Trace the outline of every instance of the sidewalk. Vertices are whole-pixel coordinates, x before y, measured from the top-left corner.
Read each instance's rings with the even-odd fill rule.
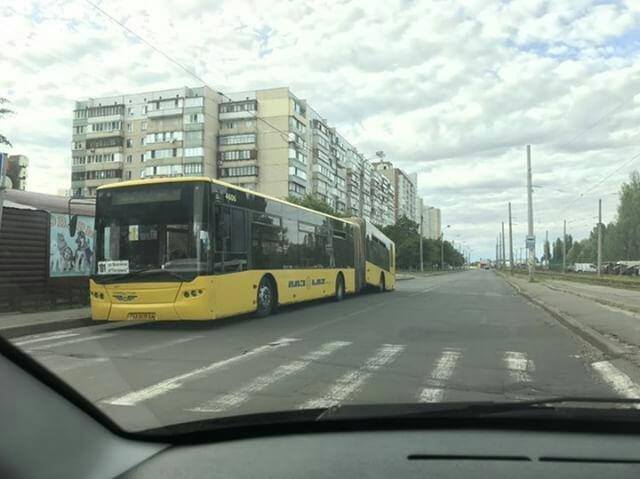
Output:
[[[640,314],[605,304],[605,295],[613,295],[621,291],[620,289],[578,284],[578,288],[589,288],[584,290],[573,290],[574,284],[565,287],[565,281],[556,281],[563,284],[547,285],[545,281],[529,283],[526,277],[515,275],[503,275],[504,279],[526,298],[544,309],[565,326],[604,353],[613,357],[626,357],[636,363],[640,364]],[[623,291],[622,295],[616,297],[616,301],[631,307],[635,305],[637,292]]]
[[[93,324],[90,319],[90,307],[77,308],[60,310],[45,311],[30,313],[0,313],[0,333],[3,337],[8,338],[30,334],[34,334],[68,328],[85,326]]]
[[[591,285],[587,284],[561,280],[545,280],[544,284],[553,289],[573,294],[588,299],[592,299],[602,304],[631,311],[640,314],[640,292],[636,291],[597,285]]]

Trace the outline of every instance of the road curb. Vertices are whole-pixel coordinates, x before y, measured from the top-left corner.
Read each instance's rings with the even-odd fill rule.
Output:
[[[635,308],[635,307],[612,301],[602,299],[569,290],[555,286],[550,285],[545,282],[544,286],[552,290],[565,293],[574,295],[583,298],[588,299],[593,301],[604,305],[613,307],[633,313],[640,314],[640,308]]]
[[[502,278],[519,294],[534,304],[542,308],[561,324],[578,336],[605,354],[610,357],[624,357],[628,352],[594,329],[581,323],[573,317],[567,314],[524,291],[521,287],[501,274]]]
[[[396,281],[404,281],[408,280],[415,279],[415,276],[408,276],[400,277],[396,276]]]
[[[0,329],[0,335],[6,338],[12,338],[20,336],[50,332],[65,329],[92,326],[104,323],[102,322],[94,321],[89,318],[78,318],[48,322],[35,323],[4,328]]]

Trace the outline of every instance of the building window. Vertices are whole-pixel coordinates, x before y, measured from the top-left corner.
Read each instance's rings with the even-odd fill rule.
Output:
[[[289,166],[289,175],[294,176],[298,176],[296,177],[306,180],[307,178],[307,172],[295,166]]]
[[[203,148],[201,147],[196,147],[192,148],[185,148],[184,151],[184,156],[186,157],[203,156]]]
[[[145,131],[146,129],[147,131],[147,121],[142,121],[141,124],[141,130]]]
[[[294,117],[289,117],[289,126],[290,130],[303,134],[307,131],[305,125]]]
[[[132,141],[131,139],[127,139],[126,142],[126,147],[131,148],[133,146]]]
[[[132,163],[132,155],[127,155],[126,159],[127,163]]]
[[[127,123],[127,130],[128,132],[132,132],[132,123]]]
[[[204,121],[204,114],[202,113],[196,113],[192,114],[184,115],[184,123],[186,124],[190,124],[203,123]]]
[[[306,194],[306,187],[298,184],[294,182],[289,182],[289,191],[298,194]]]
[[[294,112],[299,115],[304,117],[306,114],[306,110],[304,106],[298,101],[294,99],[292,99]]]
[[[124,112],[124,105],[119,105],[91,107],[88,110],[88,118],[104,116],[122,115]]]
[[[203,106],[204,104],[204,98],[202,97],[194,97],[190,98],[185,98],[185,107],[196,107]]]
[[[74,142],[74,149],[82,149],[83,145],[82,147],[82,142]]]
[[[132,173],[131,171],[127,171],[126,174],[126,179],[129,180],[132,178]]]
[[[85,126],[76,126],[73,128],[74,134],[81,134],[85,133]]]
[[[146,138],[142,137],[140,139],[140,145],[144,145],[145,143],[145,139]]]
[[[144,155],[144,160],[146,161],[152,159],[161,159],[174,157],[182,155],[182,149],[173,148],[175,149],[165,149],[153,150],[147,151]]]
[[[143,162],[144,162],[144,154],[140,154],[140,161]]]
[[[219,137],[219,144],[222,145],[247,144],[251,143],[255,143],[256,139],[256,134],[241,134],[239,135],[228,135]]]
[[[230,151],[225,151],[220,153],[222,160],[227,161],[248,160],[257,158],[257,154],[256,150],[232,150]]]
[[[145,144],[159,143],[163,143],[177,141],[182,141],[183,137],[182,131],[167,131],[165,132],[151,133],[146,135],[145,140]],[[194,133],[199,133],[202,135],[201,131]]]
[[[252,101],[236,102],[224,103],[219,106],[219,112],[222,113],[240,112],[247,111],[257,111],[257,101],[251,100]]]
[[[251,176],[256,176],[258,173],[258,166],[243,166],[241,167],[222,168],[221,174],[222,177],[230,177]]]
[[[128,107],[128,113],[131,117],[133,114],[133,109],[132,107]]]
[[[187,175],[197,175],[202,174],[203,170],[203,165],[200,163],[189,163],[184,165],[184,174]]]

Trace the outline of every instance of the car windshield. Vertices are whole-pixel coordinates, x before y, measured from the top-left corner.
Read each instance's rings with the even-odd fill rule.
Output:
[[[398,413],[428,407],[467,415],[469,403],[490,403],[514,417],[553,399],[553,409],[636,418],[639,404],[615,401],[640,399],[640,4],[637,0],[420,0],[216,1],[30,0],[0,5],[3,68],[0,83],[0,336],[48,369],[126,431],[147,431],[170,426],[201,427],[265,420],[270,412],[282,420],[306,414],[323,419]]]

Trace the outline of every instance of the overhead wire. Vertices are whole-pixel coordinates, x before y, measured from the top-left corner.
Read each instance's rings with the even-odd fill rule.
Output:
[[[84,1],[110,20],[135,37],[154,51],[181,69],[186,73],[197,80],[204,85],[215,91],[223,97],[231,102],[235,101],[231,97],[220,91],[211,87],[207,82],[193,71],[146,39],[125,24],[120,21],[96,4],[90,0],[86,0]],[[287,132],[278,128],[268,121],[254,112],[253,114],[253,118],[264,123],[279,133],[285,142],[289,142],[289,137]]]

